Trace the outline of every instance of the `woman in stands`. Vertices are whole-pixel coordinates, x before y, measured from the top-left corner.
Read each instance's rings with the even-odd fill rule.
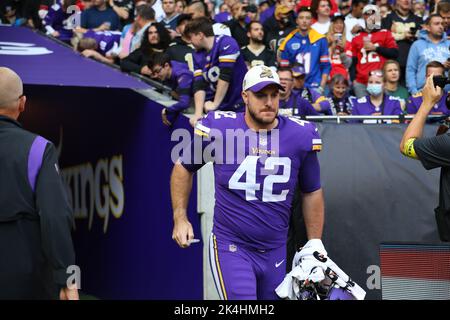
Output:
[[[369,95],[363,97],[354,101],[353,104],[352,115],[398,115],[403,114],[399,98],[387,95],[384,91],[384,79],[382,70],[372,70],[369,74],[367,89]]]
[[[144,34],[141,45],[140,47],[131,53],[125,58],[121,60],[121,67],[122,71],[139,73],[140,75],[151,76],[151,72],[147,66],[147,64],[152,53],[159,52],[164,52],[168,47],[171,41],[170,35],[166,28],[161,23],[152,23],[147,29]]]
[[[329,48],[330,63],[331,63],[330,79],[337,74],[342,74],[348,81],[349,77],[348,70],[352,63],[352,55],[351,42],[346,41],[346,33],[344,20],[344,16],[340,15],[335,15],[332,20],[327,36]]]
[[[331,98],[332,103],[331,110],[333,115],[351,115],[352,103],[357,98],[349,95],[349,83],[348,79],[341,74],[336,74],[331,80],[329,85],[330,91],[329,98]]]
[[[398,62],[394,60],[387,60],[383,66],[384,80],[384,85],[386,94],[402,99],[402,109],[404,109],[405,101],[409,98],[409,94],[406,88],[399,84],[400,74],[400,66]]]

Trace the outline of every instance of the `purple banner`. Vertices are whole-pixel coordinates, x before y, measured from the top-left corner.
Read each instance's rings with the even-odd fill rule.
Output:
[[[121,88],[141,89],[150,88],[150,86],[131,76],[130,76],[108,66],[77,54],[73,50],[58,43],[27,28],[0,26],[0,66],[9,67],[19,74],[25,84],[68,86]]]

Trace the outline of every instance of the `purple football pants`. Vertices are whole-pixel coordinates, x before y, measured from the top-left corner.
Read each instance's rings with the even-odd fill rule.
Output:
[[[286,273],[286,245],[275,249],[259,250],[239,245],[224,239],[219,239],[212,233],[210,239],[209,253],[210,263],[213,277],[221,300],[274,300],[279,299],[275,292],[276,287],[282,282]]]

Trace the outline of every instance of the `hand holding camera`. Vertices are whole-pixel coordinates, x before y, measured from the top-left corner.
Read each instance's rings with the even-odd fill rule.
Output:
[[[440,76],[434,76],[432,75],[427,78],[426,83],[423,89],[422,93],[423,99],[423,105],[427,105],[425,106],[430,109],[437,103],[438,103],[442,96],[443,92],[443,88],[447,82],[447,78]],[[443,84],[441,78],[445,79]]]

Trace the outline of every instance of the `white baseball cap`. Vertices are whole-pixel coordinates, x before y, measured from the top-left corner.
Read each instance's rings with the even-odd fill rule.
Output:
[[[264,65],[258,65],[249,69],[246,74],[243,81],[243,91],[249,90],[253,92],[259,92],[267,86],[273,84],[277,84],[278,88],[284,91],[283,87],[281,86],[279,77],[277,73],[273,69],[268,67]]]
[[[371,11],[374,11],[374,13],[379,14],[380,12],[379,7],[376,5],[370,4],[366,4],[368,5],[364,6],[362,13],[364,14]]]

